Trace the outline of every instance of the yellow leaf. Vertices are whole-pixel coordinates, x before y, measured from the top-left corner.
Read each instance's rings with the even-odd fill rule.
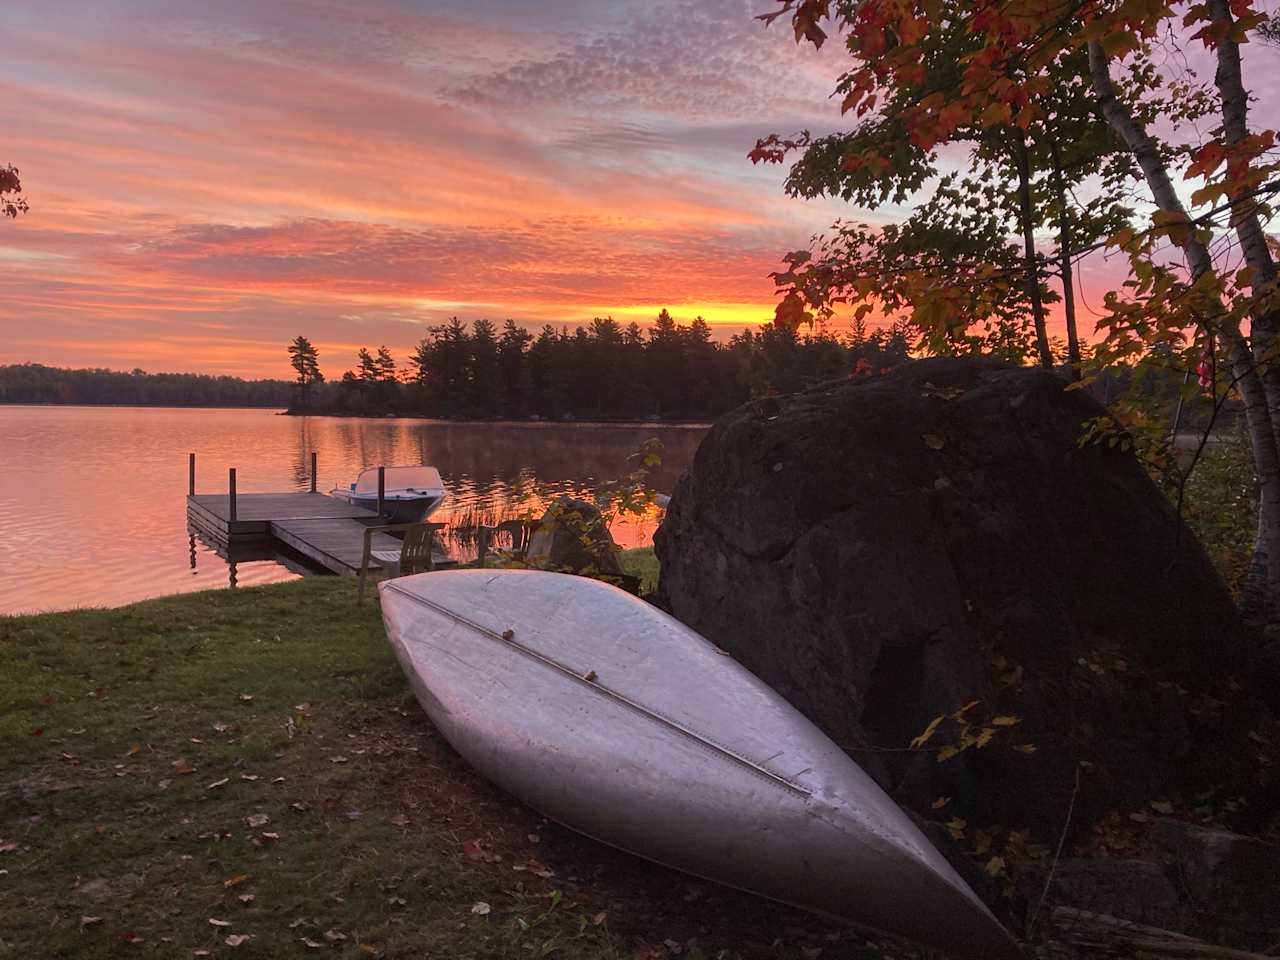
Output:
[[[1004,859],[998,856],[993,856],[987,863],[984,868],[987,873],[992,876],[997,876],[1003,872],[1006,865]]]
[[[932,809],[940,809],[950,803],[951,799],[950,797],[938,797],[932,804]]]
[[[941,722],[945,719],[945,715],[940,715],[930,722],[930,723],[921,734],[911,741],[910,745],[912,749],[918,749],[924,745],[933,736]]]
[[[945,746],[939,750],[936,757],[936,761],[940,763],[958,754],[959,750],[954,746]]]
[[[997,727],[1006,727],[1015,725],[1019,723],[1020,719],[1015,716],[1007,715],[1001,715],[993,718],[990,722]]]
[[[1027,743],[1015,746],[1014,749],[1019,752],[1029,755],[1036,753],[1038,748],[1033,744]]]

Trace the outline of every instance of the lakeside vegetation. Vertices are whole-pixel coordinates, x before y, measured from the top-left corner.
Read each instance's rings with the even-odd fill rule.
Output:
[[[355,366],[333,384],[315,379],[319,352],[302,336],[288,348],[298,378],[299,410],[358,415],[392,413],[447,418],[520,418],[617,420],[714,418],[755,396],[796,390],[858,370],[882,369],[907,359],[909,348],[903,329],[896,327],[870,332],[862,325],[843,335],[821,329],[806,335],[770,324],[740,332],[723,343],[713,340],[710,326],[700,316],[688,325],[678,323],[663,309],[647,331],[634,321],[625,327],[608,317],[574,329],[545,325],[537,337],[509,319],[500,330],[487,319],[467,325],[457,318],[433,327],[403,364],[385,347],[358,350]]]
[[[271,379],[247,380],[240,377],[182,373],[148,373],[140,369],[127,372],[99,368],[69,369],[27,363],[0,366],[0,403],[147,406],[270,407],[283,408],[291,403],[298,388],[288,381]]]
[[[357,606],[351,579],[317,577],[278,585],[184,595],[124,607],[0,619],[0,734],[6,747],[0,754],[0,945],[16,955],[54,957],[181,956],[294,957],[316,951],[373,957],[595,957],[810,958],[823,949],[861,956],[864,940],[846,928],[648,864],[563,830],[479,779],[438,735],[412,697],[383,633],[376,604]]]

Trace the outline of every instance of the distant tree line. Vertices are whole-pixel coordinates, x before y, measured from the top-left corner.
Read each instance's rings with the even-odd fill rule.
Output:
[[[699,317],[687,325],[679,324],[664,309],[647,332],[635,321],[625,326],[610,318],[598,318],[573,330],[546,325],[536,336],[509,319],[500,329],[483,318],[468,325],[456,318],[431,328],[410,356],[400,365],[385,346],[357,352],[356,366],[320,395],[309,379],[317,410],[336,413],[369,414],[390,413],[450,418],[641,419],[703,419],[716,416],[754,397],[798,390],[805,386],[858,372],[884,369],[908,358],[905,330],[897,327],[870,333],[862,326],[841,337],[821,330],[804,336],[770,324],[735,335],[725,343],[714,342],[707,322]],[[303,347],[295,340],[291,356]]]
[[[286,407],[292,403],[297,386],[285,380],[249,380],[228,376],[213,376],[198,374],[147,373],[140,369],[124,372],[105,369],[61,369],[34,363],[0,366],[0,403],[52,404],[247,407]]]

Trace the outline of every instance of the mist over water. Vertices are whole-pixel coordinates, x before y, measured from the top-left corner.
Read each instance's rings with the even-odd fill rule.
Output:
[[[438,467],[451,494],[432,520],[449,523],[476,516],[497,520],[539,510],[563,492],[592,499],[598,490],[632,470],[626,459],[649,437],[659,437],[667,451],[652,481],[657,491],[670,492],[704,434],[705,426],[463,423],[395,419],[288,418],[265,410],[0,406],[0,614],[114,605],[178,592],[288,580],[299,575],[288,557],[238,559],[233,565],[190,536],[186,524],[187,453],[197,453],[197,493],[225,493],[228,467],[236,467],[239,493],[309,489],[311,451],[318,453],[319,491],[349,484],[364,466],[427,463]],[[620,520],[612,530],[624,548],[650,544],[658,516]]]

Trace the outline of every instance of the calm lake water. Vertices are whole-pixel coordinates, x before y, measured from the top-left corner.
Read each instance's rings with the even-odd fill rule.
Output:
[[[188,534],[185,509],[188,451],[197,453],[197,492],[225,492],[228,467],[236,467],[240,493],[308,489],[311,450],[318,453],[320,491],[350,483],[363,466],[428,463],[438,467],[452,495],[431,519],[447,523],[475,513],[495,520],[540,509],[561,492],[589,497],[630,470],[626,458],[649,437],[659,437],[667,451],[652,485],[669,493],[705,433],[704,426],[453,423],[402,419],[296,418],[260,410],[22,406],[0,406],[0,614],[99,605],[110,606],[177,592],[293,579],[298,575],[288,557],[229,564]],[[614,538],[625,547],[648,545],[659,518],[653,515],[614,524]]]

